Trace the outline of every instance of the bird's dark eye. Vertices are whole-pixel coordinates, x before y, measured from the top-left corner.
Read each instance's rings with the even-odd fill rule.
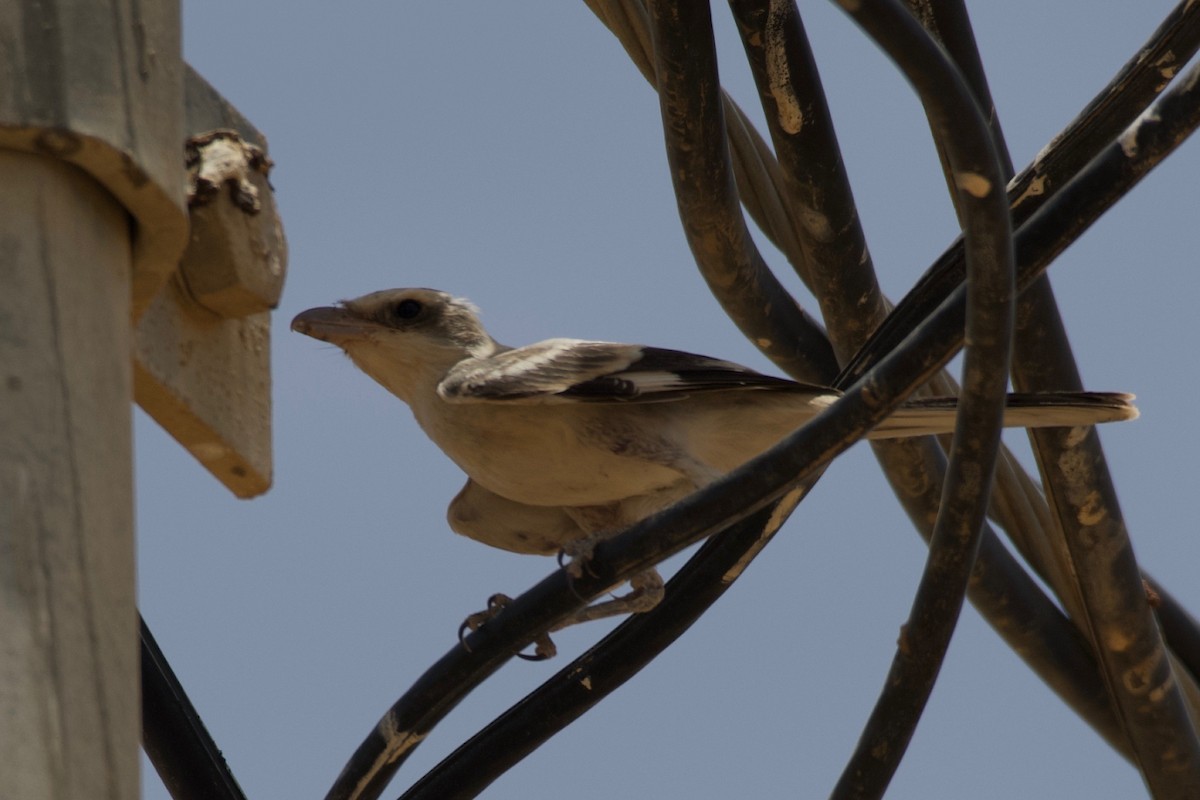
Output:
[[[397,319],[408,320],[415,318],[420,314],[423,308],[423,304],[418,300],[407,298],[396,303],[392,308],[392,313]]]

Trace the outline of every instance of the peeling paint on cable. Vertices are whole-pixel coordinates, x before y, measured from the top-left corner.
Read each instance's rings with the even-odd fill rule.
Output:
[[[387,744],[381,756],[384,763],[388,762],[412,749],[425,738],[427,734],[410,731],[400,730],[393,713],[389,711],[380,721],[377,725],[377,731]]]
[[[1133,639],[1120,630],[1114,629],[1104,633],[1104,645],[1110,652],[1117,653],[1123,653],[1132,645]]]
[[[1089,527],[1097,525],[1107,517],[1107,511],[1097,492],[1092,491],[1087,494],[1076,515],[1078,521],[1081,525]]]
[[[415,732],[404,732],[398,734],[396,738],[389,741],[388,745],[380,759],[383,764],[387,764],[416,747],[426,736]],[[372,770],[371,775],[378,771]]]
[[[1070,429],[1067,434],[1065,441],[1066,446],[1073,448],[1083,441],[1091,428],[1087,426],[1077,426]]]
[[[789,134],[798,134],[803,127],[804,117],[799,100],[792,90],[785,43],[784,21],[789,9],[789,0],[770,0],[766,25],[765,62],[768,84],[777,108],[777,121],[781,128]]]
[[[400,730],[393,712],[389,711],[380,720],[376,727],[376,734],[385,741],[385,746],[371,766],[363,775],[350,796],[355,797],[362,796],[366,786],[386,765],[415,747],[425,738],[426,734]]]
[[[1155,87],[1156,92],[1161,92],[1178,73],[1180,66],[1173,51],[1168,50],[1152,65],[1158,70],[1164,81]]]
[[[1138,138],[1143,126],[1148,123],[1162,122],[1156,107],[1152,106],[1142,113],[1118,138],[1118,142],[1125,156],[1131,159],[1138,155]]]
[[[830,242],[834,237],[834,232],[828,216],[814,208],[803,206],[797,210],[797,216],[807,232],[815,239],[820,242]]]
[[[1045,194],[1047,184],[1049,181],[1049,176],[1042,174],[1033,178],[1024,192],[1012,203],[1013,207],[1019,206],[1023,202],[1030,198],[1040,196]]]
[[[989,194],[992,188],[992,183],[984,176],[975,172],[966,171],[955,173],[954,177],[956,186],[976,198],[984,198]]]
[[[1174,691],[1175,683],[1173,675],[1168,669],[1165,680],[1158,685],[1150,689],[1146,694],[1147,699],[1153,703],[1159,703],[1163,702],[1169,692]]]
[[[1134,158],[1137,154],[1137,134],[1140,127],[1141,119],[1139,118],[1119,136],[1118,142],[1126,158]]]
[[[781,498],[765,525],[761,534],[750,549],[733,565],[722,576],[722,582],[727,585],[735,581],[745,569],[753,558],[757,555],[778,529],[783,525],[807,491],[807,487],[801,486],[790,491]]]

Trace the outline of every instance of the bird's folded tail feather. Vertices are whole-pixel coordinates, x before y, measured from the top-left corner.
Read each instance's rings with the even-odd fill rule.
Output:
[[[1133,403],[1134,395],[1128,393],[1083,391],[1079,392],[1016,393],[1008,394],[1004,416],[1004,426],[1030,428],[1083,426],[1136,419],[1140,413]],[[869,438],[895,438],[951,432],[959,399],[955,397],[913,398],[869,434]]]

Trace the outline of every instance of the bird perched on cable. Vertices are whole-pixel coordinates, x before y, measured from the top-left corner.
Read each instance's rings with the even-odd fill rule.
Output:
[[[448,508],[451,529],[485,544],[520,553],[586,555],[591,541],[613,534],[663,508],[762,453],[838,399],[838,390],[765,375],[731,362],[683,352],[638,345],[555,338],[515,349],[496,342],[482,326],[475,305],[443,292],[421,288],[387,290],[299,313],[291,329],[340,347],[361,370],[409,405],[420,427],[469,477]],[[1131,394],[1081,392],[1044,395],[1011,395],[1004,425],[1020,427],[1080,426],[1136,418]],[[870,433],[869,438],[897,438],[952,432],[955,422],[955,398],[909,401]],[[633,579],[634,593],[583,611],[580,620],[654,606],[663,588],[656,572]]]

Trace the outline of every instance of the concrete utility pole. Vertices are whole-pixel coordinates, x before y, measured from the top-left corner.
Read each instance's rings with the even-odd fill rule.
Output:
[[[251,497],[269,488],[271,471],[268,314],[281,292],[287,256],[265,173],[269,165],[262,136],[181,61],[178,3],[125,0],[19,0],[0,4],[0,258],[0,798],[135,798],[139,791],[138,617],[135,609],[131,413],[133,397],[238,496]]]

